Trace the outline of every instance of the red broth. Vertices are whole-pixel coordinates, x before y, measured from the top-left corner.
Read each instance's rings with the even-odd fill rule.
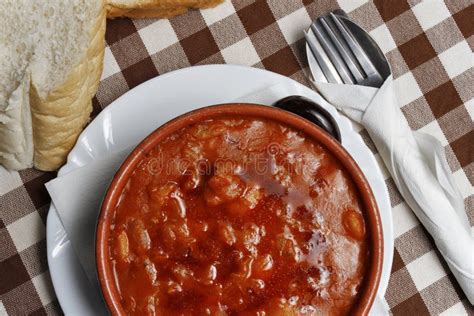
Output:
[[[295,130],[275,122],[257,119],[240,119],[220,118],[206,121],[186,128],[162,141],[141,161],[126,185],[114,215],[110,244],[110,257],[124,310],[131,315],[295,315],[348,314],[358,298],[358,292],[364,277],[369,255],[366,226],[359,194],[349,175],[331,154],[317,142]]]

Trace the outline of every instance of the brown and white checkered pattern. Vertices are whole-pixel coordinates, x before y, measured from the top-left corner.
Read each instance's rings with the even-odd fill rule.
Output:
[[[163,73],[192,65],[215,63],[241,64],[271,70],[307,84],[304,73],[307,69],[302,30],[316,17],[340,7],[348,12],[350,17],[369,31],[379,44],[391,63],[400,105],[412,129],[428,133],[438,138],[444,146],[450,168],[463,195],[467,212],[472,226],[474,222],[474,159],[473,155],[474,79],[473,59],[474,39],[474,2],[470,0],[392,1],[342,0],[337,1],[284,0],[233,0],[210,10],[196,11],[168,20],[141,20],[117,19],[107,22],[105,65],[99,90],[94,100],[94,115],[126,91],[147,80]],[[45,220],[50,200],[43,184],[56,175],[35,171],[7,172],[0,168],[0,314],[21,315],[62,314],[51,285],[46,259]],[[400,196],[391,178],[385,173],[393,210],[395,241],[395,256],[385,301],[394,315],[453,314],[474,314],[474,309],[468,302],[424,229]],[[380,162],[378,155],[366,132],[362,130],[361,134]]]

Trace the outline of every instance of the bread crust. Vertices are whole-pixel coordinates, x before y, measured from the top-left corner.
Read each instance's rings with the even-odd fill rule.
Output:
[[[132,4],[119,5],[113,3],[113,0],[109,0],[107,7],[107,18],[125,17],[136,18],[167,18],[182,14],[186,12],[188,8],[206,8],[213,7],[223,2],[223,0],[138,0]]]
[[[183,14],[187,11],[187,7],[162,8],[144,9],[128,9],[113,7],[108,8],[107,17],[112,18],[125,16],[131,18],[168,18]]]
[[[44,99],[40,97],[33,81],[31,85],[30,102],[32,117],[34,152],[33,165],[38,169],[46,171],[52,171],[57,169],[65,163],[66,157],[76,142],[79,135],[88,121],[92,110],[92,104],[91,100],[96,93],[103,67],[104,45],[106,18],[106,12],[103,8],[99,11],[90,34],[91,38],[90,43],[81,61],[75,66],[62,84],[49,93]]]

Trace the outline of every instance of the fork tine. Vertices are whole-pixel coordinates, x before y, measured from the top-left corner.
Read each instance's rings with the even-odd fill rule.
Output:
[[[315,36],[309,32],[304,32],[306,41],[309,46],[311,51],[323,73],[329,83],[343,83],[343,82],[339,75],[321,46]]]
[[[343,37],[346,42],[350,48],[353,54],[358,61],[361,66],[367,77],[375,76],[379,76],[381,78],[377,70],[373,64],[370,60],[365,52],[359,44],[354,38],[343,22],[339,17],[332,13],[330,13],[331,18]]]
[[[319,42],[329,57],[332,63],[337,70],[340,76],[345,84],[354,84],[355,82],[351,75],[349,70],[332,43],[325,33],[323,26],[321,25],[320,18],[311,25],[311,29],[316,36]]]
[[[324,16],[321,19],[321,23],[332,42],[349,69],[356,82],[361,82],[364,78],[364,74],[357,62],[357,60],[353,56],[349,49],[345,44],[343,39],[335,33],[334,28],[329,24],[334,24]]]

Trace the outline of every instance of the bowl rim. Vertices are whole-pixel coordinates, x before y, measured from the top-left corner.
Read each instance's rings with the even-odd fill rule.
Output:
[[[209,119],[234,116],[266,119],[286,125],[302,132],[308,137],[318,142],[333,155],[349,174],[357,187],[365,211],[366,227],[369,231],[369,241],[370,256],[365,278],[362,287],[362,293],[351,314],[358,315],[367,315],[374,301],[378,288],[382,272],[383,252],[383,237],[381,220],[377,204],[369,184],[360,168],[351,156],[338,142],[322,129],[309,121],[292,113],[273,107],[258,104],[244,103],[227,103],[204,107],[180,115],[157,128],[138,144],[123,162],[114,176],[107,190],[100,211],[96,231],[95,253],[96,257],[96,265],[100,287],[107,306],[112,315],[126,315],[120,303],[120,296],[109,259],[110,255],[109,249],[110,225],[123,189],[138,164],[153,147],[158,143],[177,131],[183,128]]]

